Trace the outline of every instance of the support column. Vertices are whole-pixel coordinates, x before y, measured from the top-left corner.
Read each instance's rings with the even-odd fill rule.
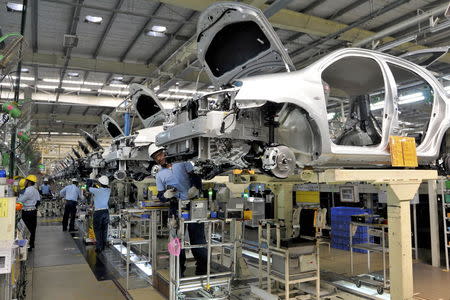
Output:
[[[433,267],[440,267],[440,252],[439,227],[439,223],[437,197],[437,184],[436,180],[428,180],[429,209],[430,223],[431,250],[432,264]]]
[[[275,219],[280,220],[284,220],[286,227],[286,237],[290,237],[293,234],[292,225],[293,201],[292,196],[292,192],[294,184],[288,183],[277,183],[272,185],[271,184],[272,191],[275,195]]]
[[[389,259],[391,290],[390,288],[391,299],[398,299],[406,300],[413,299],[413,282],[411,230],[410,209],[410,201],[418,190],[420,183],[393,183],[388,186],[388,214],[389,236]]]

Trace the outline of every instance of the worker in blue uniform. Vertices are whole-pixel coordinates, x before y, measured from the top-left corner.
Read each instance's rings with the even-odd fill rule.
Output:
[[[65,186],[60,192],[60,196],[66,200],[64,213],[62,223],[63,231],[67,231],[67,227],[70,216],[69,231],[76,231],[74,226],[77,208],[78,201],[85,199],[81,190],[78,186],[78,178],[74,178],[71,180],[72,184]]]
[[[158,198],[163,202],[170,202],[170,211],[171,215],[177,217],[178,201],[188,200],[198,194],[202,187],[201,179],[193,173],[193,165],[189,162],[183,162],[171,164],[166,162],[166,156],[163,148],[159,147],[152,143],[149,147],[149,155],[161,168],[156,176],[156,183],[158,191]],[[188,229],[191,246],[192,245],[206,244],[204,225],[203,223],[188,223]],[[206,275],[207,265],[207,248],[190,249],[196,261],[196,266],[195,275]],[[185,265],[186,257],[184,250],[180,253],[180,266],[181,276],[183,276],[186,269]]]
[[[35,186],[38,178],[34,175],[28,175],[25,179],[25,189],[23,193],[19,196],[17,201],[21,202],[23,204],[22,215],[22,219],[30,232],[30,238],[29,249],[30,251],[34,248],[35,244],[35,235],[37,223],[37,212],[36,208],[41,197],[38,191]]]
[[[108,233],[109,215],[109,208],[108,204],[111,192],[111,190],[109,187],[109,180],[107,176],[101,176],[98,180],[98,187],[92,187],[94,181],[88,180],[88,191],[93,195],[94,209],[93,223],[96,240],[96,252],[101,253],[105,248],[107,244]]]
[[[49,182],[48,178],[44,178],[43,183],[40,187],[39,189],[40,195],[41,193],[42,198],[46,199],[50,199],[52,198],[52,194],[51,187],[49,184]]]

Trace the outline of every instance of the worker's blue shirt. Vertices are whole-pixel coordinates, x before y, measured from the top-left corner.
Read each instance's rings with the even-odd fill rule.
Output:
[[[156,183],[158,191],[164,191],[168,189],[168,186],[172,186],[176,188],[178,192],[177,198],[184,200],[188,200],[188,191],[192,185],[192,182],[189,173],[193,171],[193,165],[189,162],[181,162],[179,163],[174,163],[171,168],[161,168],[156,176]]]
[[[74,201],[83,200],[84,198],[80,188],[74,184],[72,184],[63,188],[60,192],[60,196],[67,200],[72,201]]]
[[[44,184],[40,186],[41,194],[43,195],[47,195],[51,194],[51,189],[50,185]]]
[[[99,188],[89,187],[89,192],[93,194],[94,198],[94,206],[95,210],[108,209],[108,203],[110,196],[111,192],[111,188]]]
[[[41,198],[40,194],[34,186],[28,186],[24,191],[18,198],[18,202],[19,201],[23,203],[23,208],[26,209],[34,209],[36,208],[36,204]]]

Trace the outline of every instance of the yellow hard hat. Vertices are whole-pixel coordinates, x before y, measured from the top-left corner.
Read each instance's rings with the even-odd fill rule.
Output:
[[[19,183],[19,187],[20,189],[24,189],[25,187],[26,180],[27,179],[23,178],[21,179],[20,179]]]
[[[37,182],[37,176],[35,175],[28,175],[25,179],[35,183]]]

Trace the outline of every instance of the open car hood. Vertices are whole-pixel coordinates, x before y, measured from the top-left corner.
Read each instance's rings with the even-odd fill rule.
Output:
[[[259,9],[245,4],[233,2],[219,2],[210,6],[200,15],[197,26],[198,59],[205,68],[210,80],[217,88],[231,83],[236,79],[252,75],[274,73],[287,68],[294,70],[294,66],[286,50],[263,13]]]
[[[95,153],[96,152],[102,149],[102,147],[98,142],[92,135],[87,132],[83,130],[80,130],[82,135],[83,136],[85,140],[92,149]]]
[[[107,115],[102,115],[102,122],[105,129],[108,133],[113,139],[124,136],[124,132],[123,131],[114,119]]]
[[[420,50],[416,51],[408,52],[400,56],[402,58],[412,62],[423,67],[427,67],[429,66],[438,60],[443,56],[447,54],[450,48],[450,46],[443,46],[445,47],[440,47]]]
[[[163,122],[165,120],[165,116],[164,109],[162,104],[154,93],[148,88],[142,85],[136,84],[132,84],[130,87],[130,93],[132,96],[132,104],[135,111],[142,123],[144,127],[150,127],[154,125],[159,122]]]
[[[88,155],[90,152],[87,146],[80,141],[78,141],[78,144],[80,148],[85,155]]]

